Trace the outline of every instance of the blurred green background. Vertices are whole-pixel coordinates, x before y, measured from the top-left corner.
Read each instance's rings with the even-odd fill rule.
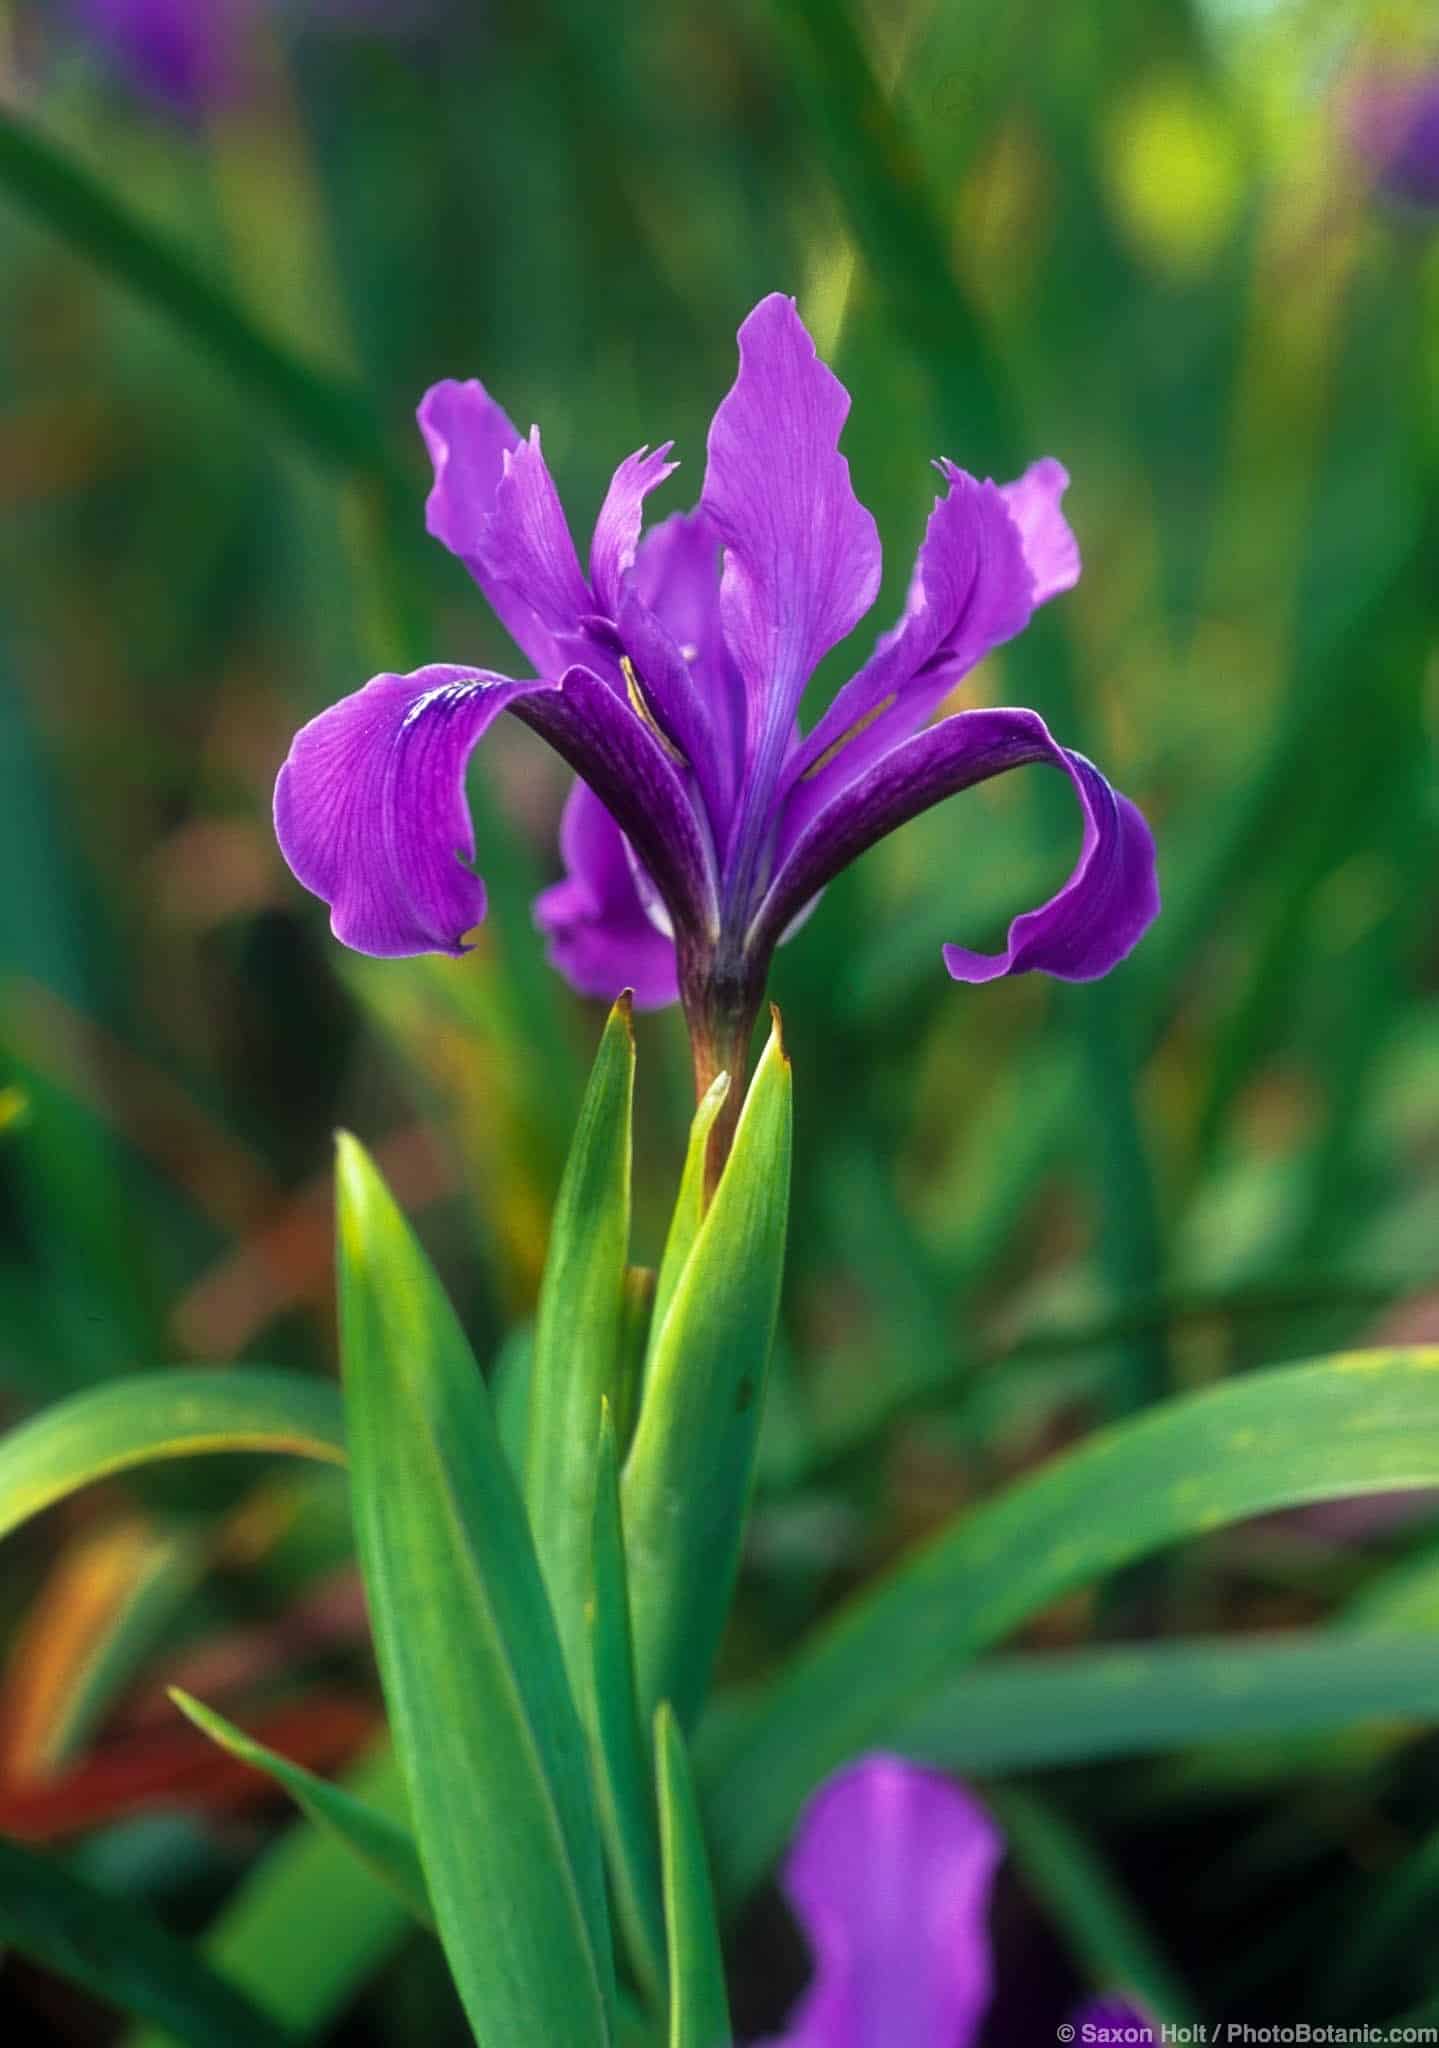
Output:
[[[381,668],[510,659],[477,590],[423,531],[427,470],[411,415],[437,377],[480,375],[522,426],[534,418],[578,533],[623,454],[672,435],[684,464],[663,509],[698,494],[707,418],[733,376],[735,326],[765,291],[790,290],[855,399],[845,450],[886,543],[885,622],[899,605],[942,455],[1000,477],[1049,452],[1069,466],[1085,579],[965,686],[966,701],[1031,703],[1143,804],[1158,837],[1166,912],[1138,954],[1102,985],[951,984],[940,943],[991,944],[1072,862],[1072,812],[1039,778],[1011,778],[928,815],[837,883],[776,966],[798,1099],[794,1230],[777,1381],[729,1673],[761,1671],[811,1618],[922,1532],[1098,1422],[1227,1374],[1376,1338],[1439,1339],[1439,1020],[1433,756],[1439,580],[1439,219],[1387,202],[1345,139],[1344,92],[1377,61],[1439,62],[1430,9],[1307,0],[1016,0],[1012,7],[749,0],[730,10],[439,0],[408,30],[295,1],[256,13],[242,89],[195,118],[147,97],[64,7],[0,0],[0,1400],[7,1420],[108,1375],[191,1360],[333,1366],[328,1134],[342,1122],[367,1139],[436,1256],[483,1358],[524,1340],[559,1166],[600,1019],[547,969],[528,905],[555,870],[560,768],[519,726],[495,730],[471,778],[491,918],[469,959],[373,963],[343,953],[273,847],[268,794],[295,725]],[[53,1847],[191,1933],[207,1925],[290,1825],[258,1781],[214,1760],[163,1697],[181,1681],[319,1768],[354,1758],[379,1724],[339,1484],[236,1461],[89,1494],[10,1545],[0,1586],[0,1829]],[[1439,1745],[1409,1724],[1071,1769],[1035,1782],[1093,1847],[1213,2014],[1377,2020],[1439,2000]],[[1219,1538],[1046,1619],[1031,1644],[1256,1631],[1327,1621],[1417,1572],[1435,1622],[1433,1510],[1415,1503],[1293,1516]],[[437,1957],[332,1895],[336,1924],[371,1941],[329,2001],[347,2043],[462,2040]],[[638,1249],[655,1257],[688,1119],[687,1053],[677,1015],[640,1025]],[[996,2042],[1065,1988],[1072,1963],[1021,1869],[1005,1897]],[[771,1903],[737,1936],[738,2019],[773,2026],[804,1967]],[[16,2038],[109,2041],[114,2021],[43,1973],[15,1966],[0,1989]],[[314,1971],[322,1908],[266,1922],[276,1970]]]

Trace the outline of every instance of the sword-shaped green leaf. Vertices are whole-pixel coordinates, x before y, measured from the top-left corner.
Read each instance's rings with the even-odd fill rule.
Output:
[[[676,1251],[667,1251],[659,1285],[664,1307],[655,1317],[636,1433],[623,1473],[623,1511],[641,1712],[649,1714],[666,1698],[684,1723],[693,1720],[704,1698],[731,1599],[748,1499],[784,1263],[790,1170],[791,1114],[790,1072],[777,1021],[741,1113],[731,1155],[675,1278],[674,1273],[696,1207],[694,1177],[719,1100],[713,1090],[697,1112],[675,1231]]]
[[[538,1306],[529,1392],[529,1428],[525,1491],[534,1539],[576,1697],[588,1686],[588,1654],[584,1618],[590,1580],[596,1451],[602,1402],[620,1395],[630,1223],[631,1137],[634,1049],[630,1001],[624,996],[612,1011],[598,1050],[559,1192]]]
[[[418,1853],[409,1832],[390,1816],[370,1806],[345,1789],[284,1758],[178,1687],[171,1687],[169,1695],[181,1712],[226,1753],[282,1785],[309,1819],[333,1835],[395,1891],[412,1915],[424,1925],[433,1926],[433,1916]]]
[[[0,1442],[0,1537],[78,1488],[126,1469],[154,1461],[207,1453],[271,1451],[342,1463],[346,1453],[339,1395],[328,1382],[284,1371],[245,1367],[228,1370],[156,1370],[76,1393],[23,1423]]]
[[[373,1164],[356,1141],[341,1136],[338,1163],[342,1351],[356,1530],[380,1671],[435,1919],[480,2048],[511,2048],[518,2040],[563,2041],[577,2048],[611,2048],[614,1993],[603,1866],[583,1735],[521,1502],[498,1439],[483,1380],[449,1302]]]
[[[978,1652],[1066,1593],[1170,1543],[1269,1511],[1315,1500],[1439,1483],[1439,1348],[1357,1353],[1255,1373],[1163,1405],[1093,1437],[945,1531],[829,1623],[733,1724],[715,1756],[711,1813],[716,1857],[728,1893],[739,1894],[759,1876],[782,1844],[806,1795],[827,1772],[903,1725]]]
[[[665,1929],[661,1898],[659,1845],[652,1764],[639,1715],[635,1681],[614,1428],[606,1406],[601,1425],[594,1523],[593,1593],[589,1611],[592,1683],[592,1731],[596,1781],[617,1912],[635,1970],[652,2005],[662,2006],[665,1987]]]
[[[655,1717],[656,1777],[659,1807],[670,1988],[669,2048],[729,2048],[731,2033],[722,1955],[709,1865],[689,1763],[678,1722],[667,1704],[662,1703]]]

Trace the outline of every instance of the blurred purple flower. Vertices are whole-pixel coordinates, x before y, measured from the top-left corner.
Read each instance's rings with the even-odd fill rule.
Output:
[[[1349,128],[1355,146],[1375,171],[1378,183],[1389,195],[1423,207],[1439,207],[1439,68],[1404,76],[1394,73],[1373,75],[1352,89],[1348,105]]]
[[[418,416],[435,468],[428,529],[464,562],[534,668],[527,680],[460,666],[382,675],[301,730],[276,783],[278,841],[299,881],[330,903],[335,935],[370,955],[458,952],[486,909],[463,787],[467,758],[496,715],[508,709],[548,740],[581,776],[564,827],[565,879],[536,905],[555,962],[583,992],[611,996],[630,983],[647,1003],[684,1000],[701,1079],[741,1058],[774,950],[837,872],[887,833],[945,797],[1027,762],[1048,762],[1071,780],[1083,834],[1077,866],[1051,901],[1016,918],[998,955],[944,948],[950,975],[969,982],[1035,969],[1075,981],[1102,975],[1133,947],[1158,910],[1152,839],[1140,813],[1081,756],[1059,746],[1032,710],[972,710],[927,723],[956,682],[1080,574],[1076,542],[1059,508],[1066,472],[1048,459],[1007,487],[978,481],[947,461],[902,616],[806,736],[797,729],[799,702],[818,663],[870,610],[880,581],[880,542],[836,445],[850,400],[817,355],[791,299],[772,294],[741,326],[739,376],[713,419],[700,504],[641,535],[644,498],[673,470],[666,446],[628,456],[615,472],[582,569],[535,428],[525,439],[479,383],[441,383],[427,394]]]
[[[180,115],[194,118],[243,98],[252,84],[245,44],[255,18],[268,11],[287,16],[297,26],[312,25],[399,37],[420,32],[435,23],[443,0],[71,0],[79,24],[133,88],[161,102]]]
[[[166,104],[172,111],[192,116],[233,99],[245,88],[244,45],[245,28],[264,0],[72,0],[78,21],[132,87]]]
[[[782,2033],[762,2048],[971,2048],[985,2017],[994,1984],[988,1914],[994,1877],[1003,1852],[1002,1836],[982,1806],[957,1783],[894,1756],[876,1753],[838,1772],[818,1789],[802,1814],[783,1870],[781,1887],[813,1950],[813,1976]],[[1154,2031],[1131,2004],[1110,1998],[1082,2007],[1069,2038],[1097,2045],[1154,2039]]]

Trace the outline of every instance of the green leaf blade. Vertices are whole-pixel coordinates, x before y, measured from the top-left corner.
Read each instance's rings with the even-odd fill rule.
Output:
[[[1439,1483],[1439,1348],[1354,1354],[1261,1372],[1167,1403],[1136,1420],[1105,1430],[952,1527],[849,1606],[799,1654],[741,1719],[717,1757],[712,1810],[717,1858],[728,1885],[740,1893],[765,1870],[813,1784],[923,1705],[967,1660],[1063,1594],[1162,1547],[1258,1514],[1311,1501]]]
[[[655,1743],[670,1986],[669,2048],[729,2048],[731,2033],[723,1964],[712,1883],[689,1762],[677,1720],[667,1704],[660,1705],[655,1718]]]
[[[575,1694],[582,1698],[589,1679],[584,1613],[589,1590],[596,1451],[602,1401],[620,1396],[630,1225],[631,1133],[634,1045],[630,1002],[623,997],[611,1012],[595,1061],[560,1188],[538,1307],[530,1382],[525,1492],[534,1538]]]
[[[590,1619],[592,1691],[591,1705],[595,1776],[618,1914],[635,1971],[652,2005],[661,2006],[666,1984],[665,1935],[653,1769],[638,1710],[625,1565],[615,1433],[606,1408],[601,1430],[594,1524],[594,1580]]]
[[[408,1831],[387,1814],[367,1805],[345,1789],[296,1764],[244,1733],[226,1718],[175,1686],[169,1695],[181,1712],[226,1753],[277,1782],[289,1793],[306,1817],[340,1841],[395,1892],[419,1923],[433,1927],[433,1915],[418,1854]]]
[[[43,1509],[84,1486],[148,1462],[209,1453],[268,1451],[340,1463],[346,1455],[339,1393],[326,1382],[293,1373],[249,1367],[230,1370],[167,1370],[138,1375],[77,1393],[22,1424],[0,1442],[0,1536],[6,1535]]]
[[[330,1833],[304,1820],[287,1831],[240,1883],[202,1939],[205,1960],[297,2039],[315,2038],[398,1946],[414,1923],[394,1892]],[[386,1744],[348,1772],[343,1783],[365,1806],[402,1824],[408,1810],[397,1758]],[[126,2037],[125,2048],[174,2048],[173,2033],[158,2027],[143,2027]]]
[[[381,1675],[435,1917],[472,2027],[483,2048],[526,2039],[562,2039],[580,2048],[610,2048],[614,1994],[602,1865],[584,1742],[523,1510],[494,1426],[483,1381],[450,1304],[372,1163],[353,1139],[341,1137],[338,1166],[343,1357],[357,1537]]]
[[[671,1280],[663,1319],[656,1318],[638,1428],[623,1472],[622,1499],[641,1711],[649,1716],[667,1698],[684,1725],[693,1721],[703,1700],[729,1608],[752,1482],[764,1388],[778,1310],[787,1232],[791,1135],[791,1072],[777,1025],[750,1086],[728,1163],[678,1277]],[[712,1092],[695,1119],[698,1128],[719,1109]],[[703,1158],[703,1135],[689,1156]]]

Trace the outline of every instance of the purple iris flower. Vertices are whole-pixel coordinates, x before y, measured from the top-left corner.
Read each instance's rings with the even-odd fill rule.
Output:
[[[984,2022],[994,1984],[988,1921],[994,1876],[1003,1852],[1002,1836],[984,1808],[957,1783],[897,1757],[877,1753],[841,1770],[820,1786],[801,1816],[782,1874],[782,1888],[812,1950],[813,1975],[781,2034],[759,2048],[969,2048]],[[1112,1997],[1082,2008],[1068,2037],[1087,2044],[1155,2043],[1155,2031],[1132,2004]]]
[[[1394,197],[1425,208],[1439,207],[1439,68],[1409,76],[1376,74],[1358,86],[1350,96],[1349,123],[1354,145],[1372,166],[1383,189]]]
[[[526,679],[452,665],[379,676],[299,732],[276,784],[278,842],[299,881],[330,903],[335,935],[370,955],[458,952],[486,909],[463,788],[466,760],[496,716],[509,711],[547,739],[579,774],[561,832],[566,877],[536,905],[555,963],[581,991],[610,998],[629,985],[643,1003],[684,1002],[702,1086],[721,1067],[740,1072],[773,952],[839,870],[896,827],[954,793],[1024,763],[1047,762],[1071,780],[1083,825],[1078,863],[1053,899],[1015,919],[999,954],[944,948],[950,975],[973,983],[1032,969],[1078,981],[1103,974],[1132,949],[1158,910],[1152,838],[1138,810],[1028,709],[980,709],[928,721],[959,680],[1080,574],[1076,541],[1059,508],[1067,474],[1047,459],[1007,486],[978,481],[947,460],[902,614],[807,734],[798,729],[799,702],[818,663],[870,610],[880,582],[880,541],[836,444],[850,403],[785,296],[768,296],[741,326],[739,376],[713,418],[700,503],[641,534],[644,500],[673,470],[668,445],[628,456],[614,473],[582,568],[535,430],[523,438],[479,382],[438,384],[418,414],[435,470],[428,529],[464,562],[536,672]]]

